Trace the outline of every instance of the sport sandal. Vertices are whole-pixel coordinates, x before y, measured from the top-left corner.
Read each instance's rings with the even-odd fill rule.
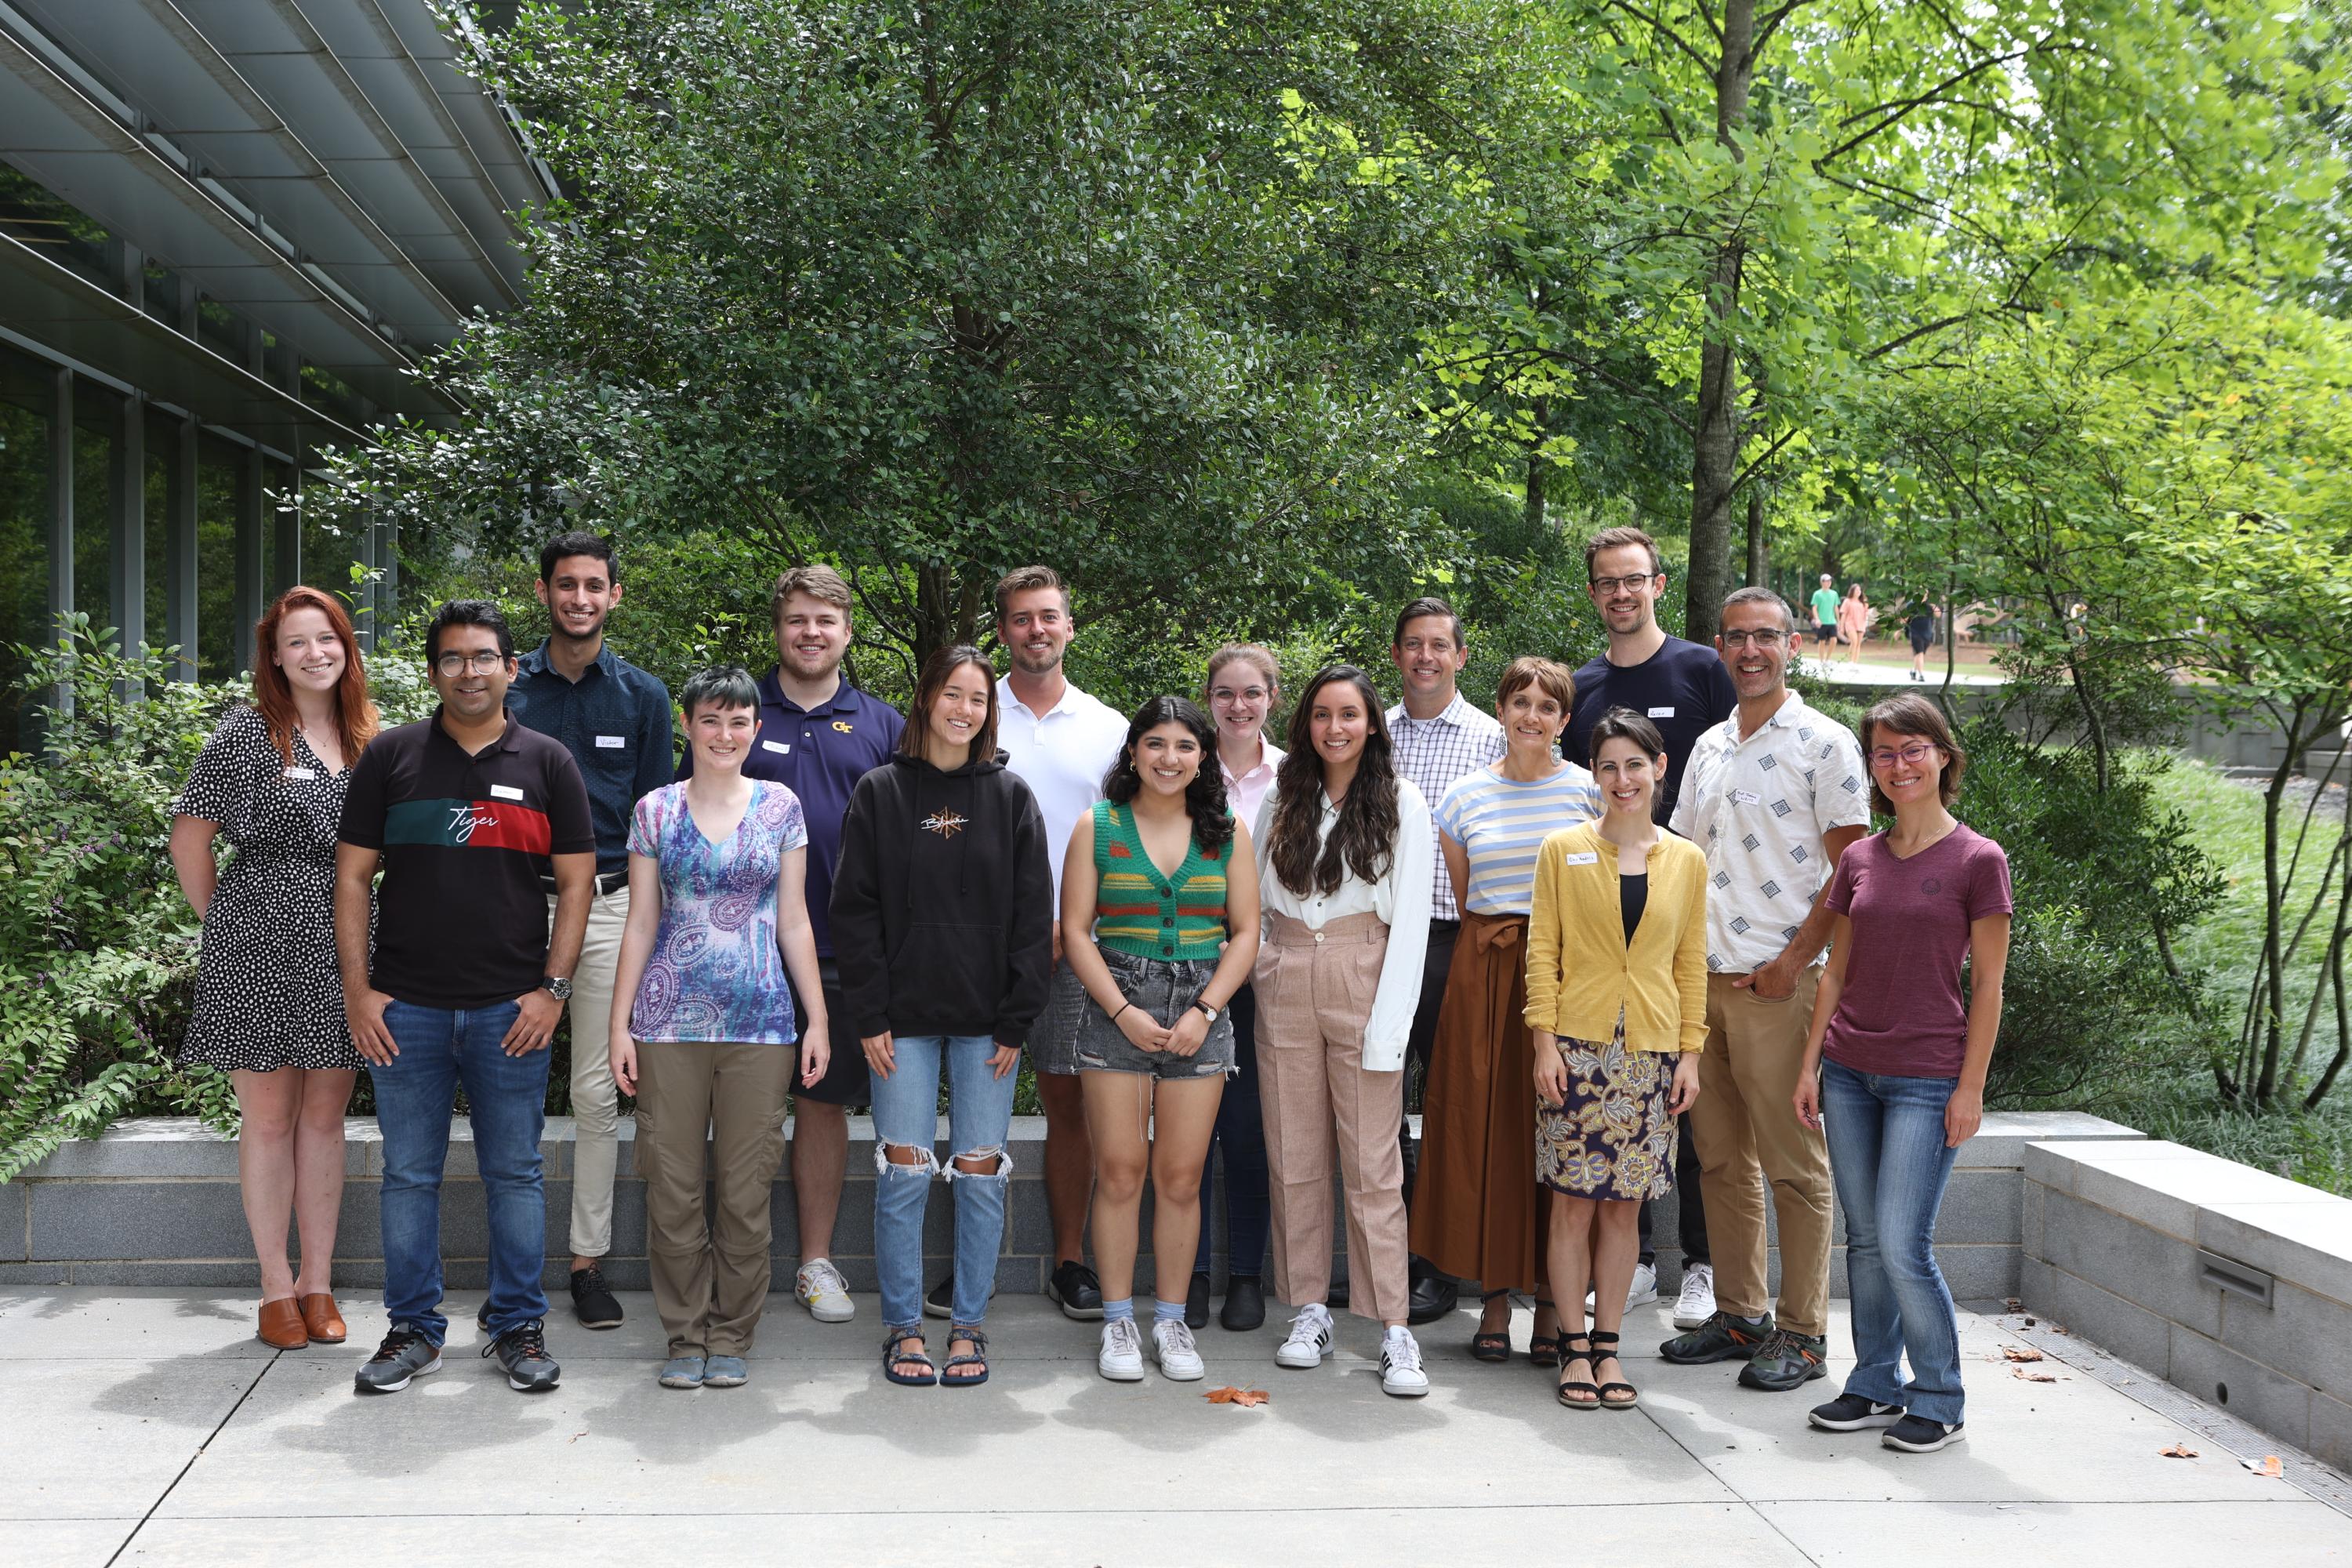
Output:
[[[1639,1395],[1634,1386],[1621,1380],[1600,1384],[1598,1392],[1601,1407],[1612,1410],[1631,1410],[1638,1405]],[[1593,1363],[1596,1377],[1598,1373],[1598,1362],[1602,1359],[1619,1359],[1617,1349],[1621,1337],[1619,1333],[1595,1331],[1590,1336],[1593,1349]]]
[[[1582,1362],[1591,1369],[1592,1363],[1592,1350],[1587,1335],[1563,1333],[1560,1337],[1562,1345],[1561,1375],[1556,1386],[1556,1397],[1559,1404],[1571,1409],[1586,1411],[1599,1408],[1601,1390],[1597,1384],[1588,1380],[1572,1379],[1567,1375],[1576,1363]]]
[[[951,1327],[949,1335],[950,1349],[956,1341],[969,1342],[974,1347],[971,1352],[961,1354],[950,1353],[944,1365],[940,1381],[944,1387],[972,1387],[987,1382],[990,1374],[986,1355],[987,1339],[983,1331],[976,1326],[957,1325]],[[975,1367],[979,1369],[976,1375],[955,1376],[958,1368]]]
[[[1507,1315],[1504,1328],[1498,1331],[1488,1331],[1482,1329],[1473,1336],[1468,1352],[1474,1359],[1487,1363],[1507,1363],[1511,1352],[1508,1320]],[[1510,1292],[1506,1289],[1487,1292],[1481,1297],[1482,1306],[1509,1296]]]
[[[908,1342],[922,1342],[923,1335],[919,1329],[893,1330],[887,1331],[881,1351],[883,1368],[887,1381],[907,1386],[933,1386],[940,1381],[936,1365],[925,1350],[905,1351],[902,1347]]]

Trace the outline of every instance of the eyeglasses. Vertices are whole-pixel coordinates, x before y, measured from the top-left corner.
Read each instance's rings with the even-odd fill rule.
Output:
[[[1612,578],[1590,578],[1590,585],[1592,590],[1605,596],[1622,591],[1629,592],[1634,591],[1662,576],[1664,573],[1652,573]]]
[[[1221,701],[1240,700],[1256,702],[1267,700],[1269,693],[1266,688],[1253,686],[1241,689],[1220,687],[1214,689],[1212,694],[1213,700]]]
[[[1723,644],[1729,648],[1740,648],[1752,646],[1761,649],[1769,649],[1778,647],[1785,640],[1786,635],[1782,630],[1775,628],[1763,628],[1752,632],[1738,630],[1724,631],[1719,634]]]
[[[495,671],[506,662],[506,655],[495,649],[478,651],[470,656],[455,652],[440,654],[435,660],[435,668],[444,678],[455,678],[468,672],[486,674]]]
[[[1936,742],[1919,742],[1902,747],[1899,751],[1886,748],[1874,749],[1868,755],[1873,767],[1891,768],[1899,761],[1906,765],[1917,765],[1940,748]]]

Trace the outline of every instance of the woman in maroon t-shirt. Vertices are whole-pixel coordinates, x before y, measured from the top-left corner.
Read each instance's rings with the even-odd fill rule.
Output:
[[[1838,1198],[1846,1216],[1848,1271],[1857,1365],[1839,1396],[1810,1413],[1812,1426],[1833,1432],[1881,1427],[1885,1447],[1921,1453],[1960,1439],[1964,1415],[1955,1308],[1932,1251],[1935,1220],[1958,1148],[1981,1124],[1985,1079],[2000,1022],[2012,909],[2008,866],[2002,848],[1956,820],[1950,812],[1967,762],[1941,710],[1921,695],[1905,693],[1874,706],[1859,726],[1876,812],[1895,816],[1893,826],[1853,844],[1840,859],[1825,899],[1836,917],[1832,951],[1821,983],[1793,1106],[1808,1127],[1824,1127]],[[1912,1373],[1906,1385],[1900,1363],[1907,1352]]]

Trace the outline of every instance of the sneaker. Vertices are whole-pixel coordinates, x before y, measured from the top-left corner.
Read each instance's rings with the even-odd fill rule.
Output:
[[[708,1358],[703,1381],[705,1387],[726,1388],[741,1386],[749,1381],[747,1362],[741,1357],[724,1355],[712,1355]]]
[[[705,1380],[706,1359],[702,1357],[690,1355],[671,1358],[665,1362],[657,1379],[658,1386],[669,1389],[689,1390],[700,1387]]]
[[[495,1355],[504,1371],[510,1387],[521,1392],[544,1392],[555,1388],[562,1373],[559,1365],[545,1349],[542,1320],[531,1319],[514,1326],[483,1347],[480,1354],[486,1358]]]
[[[438,1371],[441,1365],[439,1349],[414,1330],[395,1324],[372,1357],[354,1375],[355,1393],[391,1393],[404,1389],[415,1377]]]
[[[830,1323],[845,1322],[854,1320],[856,1310],[842,1276],[828,1258],[817,1258],[805,1262],[796,1270],[793,1294],[817,1321]]]
[[[1165,1377],[1172,1381],[1194,1381],[1203,1379],[1205,1368],[1190,1327],[1181,1320],[1155,1320],[1151,1332],[1153,1355]]]
[[[1757,1319],[1743,1319],[1717,1310],[1698,1327],[1661,1343],[1660,1355],[1666,1361],[1679,1364],[1703,1364],[1730,1359],[1751,1359],[1776,1331],[1770,1313]]]
[[[1697,1329],[1715,1314],[1717,1309],[1711,1264],[1694,1263],[1686,1266],[1681,1289],[1673,1314],[1674,1327],[1683,1330]]]
[[[1739,1385],[1768,1392],[1787,1392],[1826,1375],[1826,1338],[1799,1334],[1782,1328],[1777,1330],[1759,1347],[1738,1376]]]
[[[1656,1268],[1653,1262],[1638,1262],[1629,1288],[1626,1302],[1627,1310],[1655,1302],[1658,1299]],[[1584,1301],[1589,1313],[1594,1310],[1593,1290],[1589,1287]]]
[[[1881,1444],[1885,1447],[1917,1453],[1932,1452],[1963,1440],[1965,1434],[1963,1424],[1948,1425],[1906,1413],[1881,1435]]]
[[[1877,1403],[1857,1394],[1847,1393],[1813,1408],[1808,1414],[1808,1424],[1820,1430],[1838,1432],[1892,1427],[1905,1417],[1903,1406]]]
[[[1081,1261],[1066,1261],[1057,1264],[1049,1278],[1046,1293],[1060,1308],[1065,1316],[1075,1321],[1095,1321],[1103,1318],[1102,1298],[1096,1272]]]
[[[923,1312],[925,1316],[944,1321],[951,1318],[954,1279],[951,1270],[924,1297]]]
[[[1097,1363],[1098,1372],[1108,1380],[1127,1383],[1140,1381],[1145,1376],[1139,1331],[1132,1317],[1106,1321],[1103,1325]]]
[[[1276,1363],[1286,1368],[1307,1369],[1319,1366],[1333,1346],[1334,1331],[1328,1310],[1318,1302],[1303,1307],[1293,1318],[1286,1338],[1275,1352]]]
[[[1387,1330],[1383,1339],[1380,1363],[1382,1391],[1388,1394],[1400,1397],[1420,1397],[1426,1394],[1430,1385],[1428,1376],[1423,1367],[1420,1349],[1409,1328],[1398,1327]]]
[[[576,1320],[583,1328],[603,1330],[619,1326],[625,1321],[622,1307],[607,1286],[598,1265],[592,1264],[586,1268],[572,1270],[570,1277],[570,1290]]]

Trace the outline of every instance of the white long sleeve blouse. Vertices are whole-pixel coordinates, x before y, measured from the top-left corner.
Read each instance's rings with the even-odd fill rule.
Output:
[[[1270,865],[1271,826],[1279,808],[1279,786],[1268,791],[1257,815],[1254,834],[1263,910],[1282,913],[1317,931],[1331,921],[1360,913],[1375,913],[1390,929],[1372,1008],[1364,1030],[1363,1068],[1369,1071],[1402,1071],[1408,1040],[1420,994],[1433,901],[1433,830],[1427,802],[1411,780],[1397,778],[1399,829],[1384,876],[1368,883],[1348,867],[1337,889],[1327,896],[1312,887],[1302,896],[1286,888]],[[1326,795],[1318,842],[1328,838],[1339,812]]]

